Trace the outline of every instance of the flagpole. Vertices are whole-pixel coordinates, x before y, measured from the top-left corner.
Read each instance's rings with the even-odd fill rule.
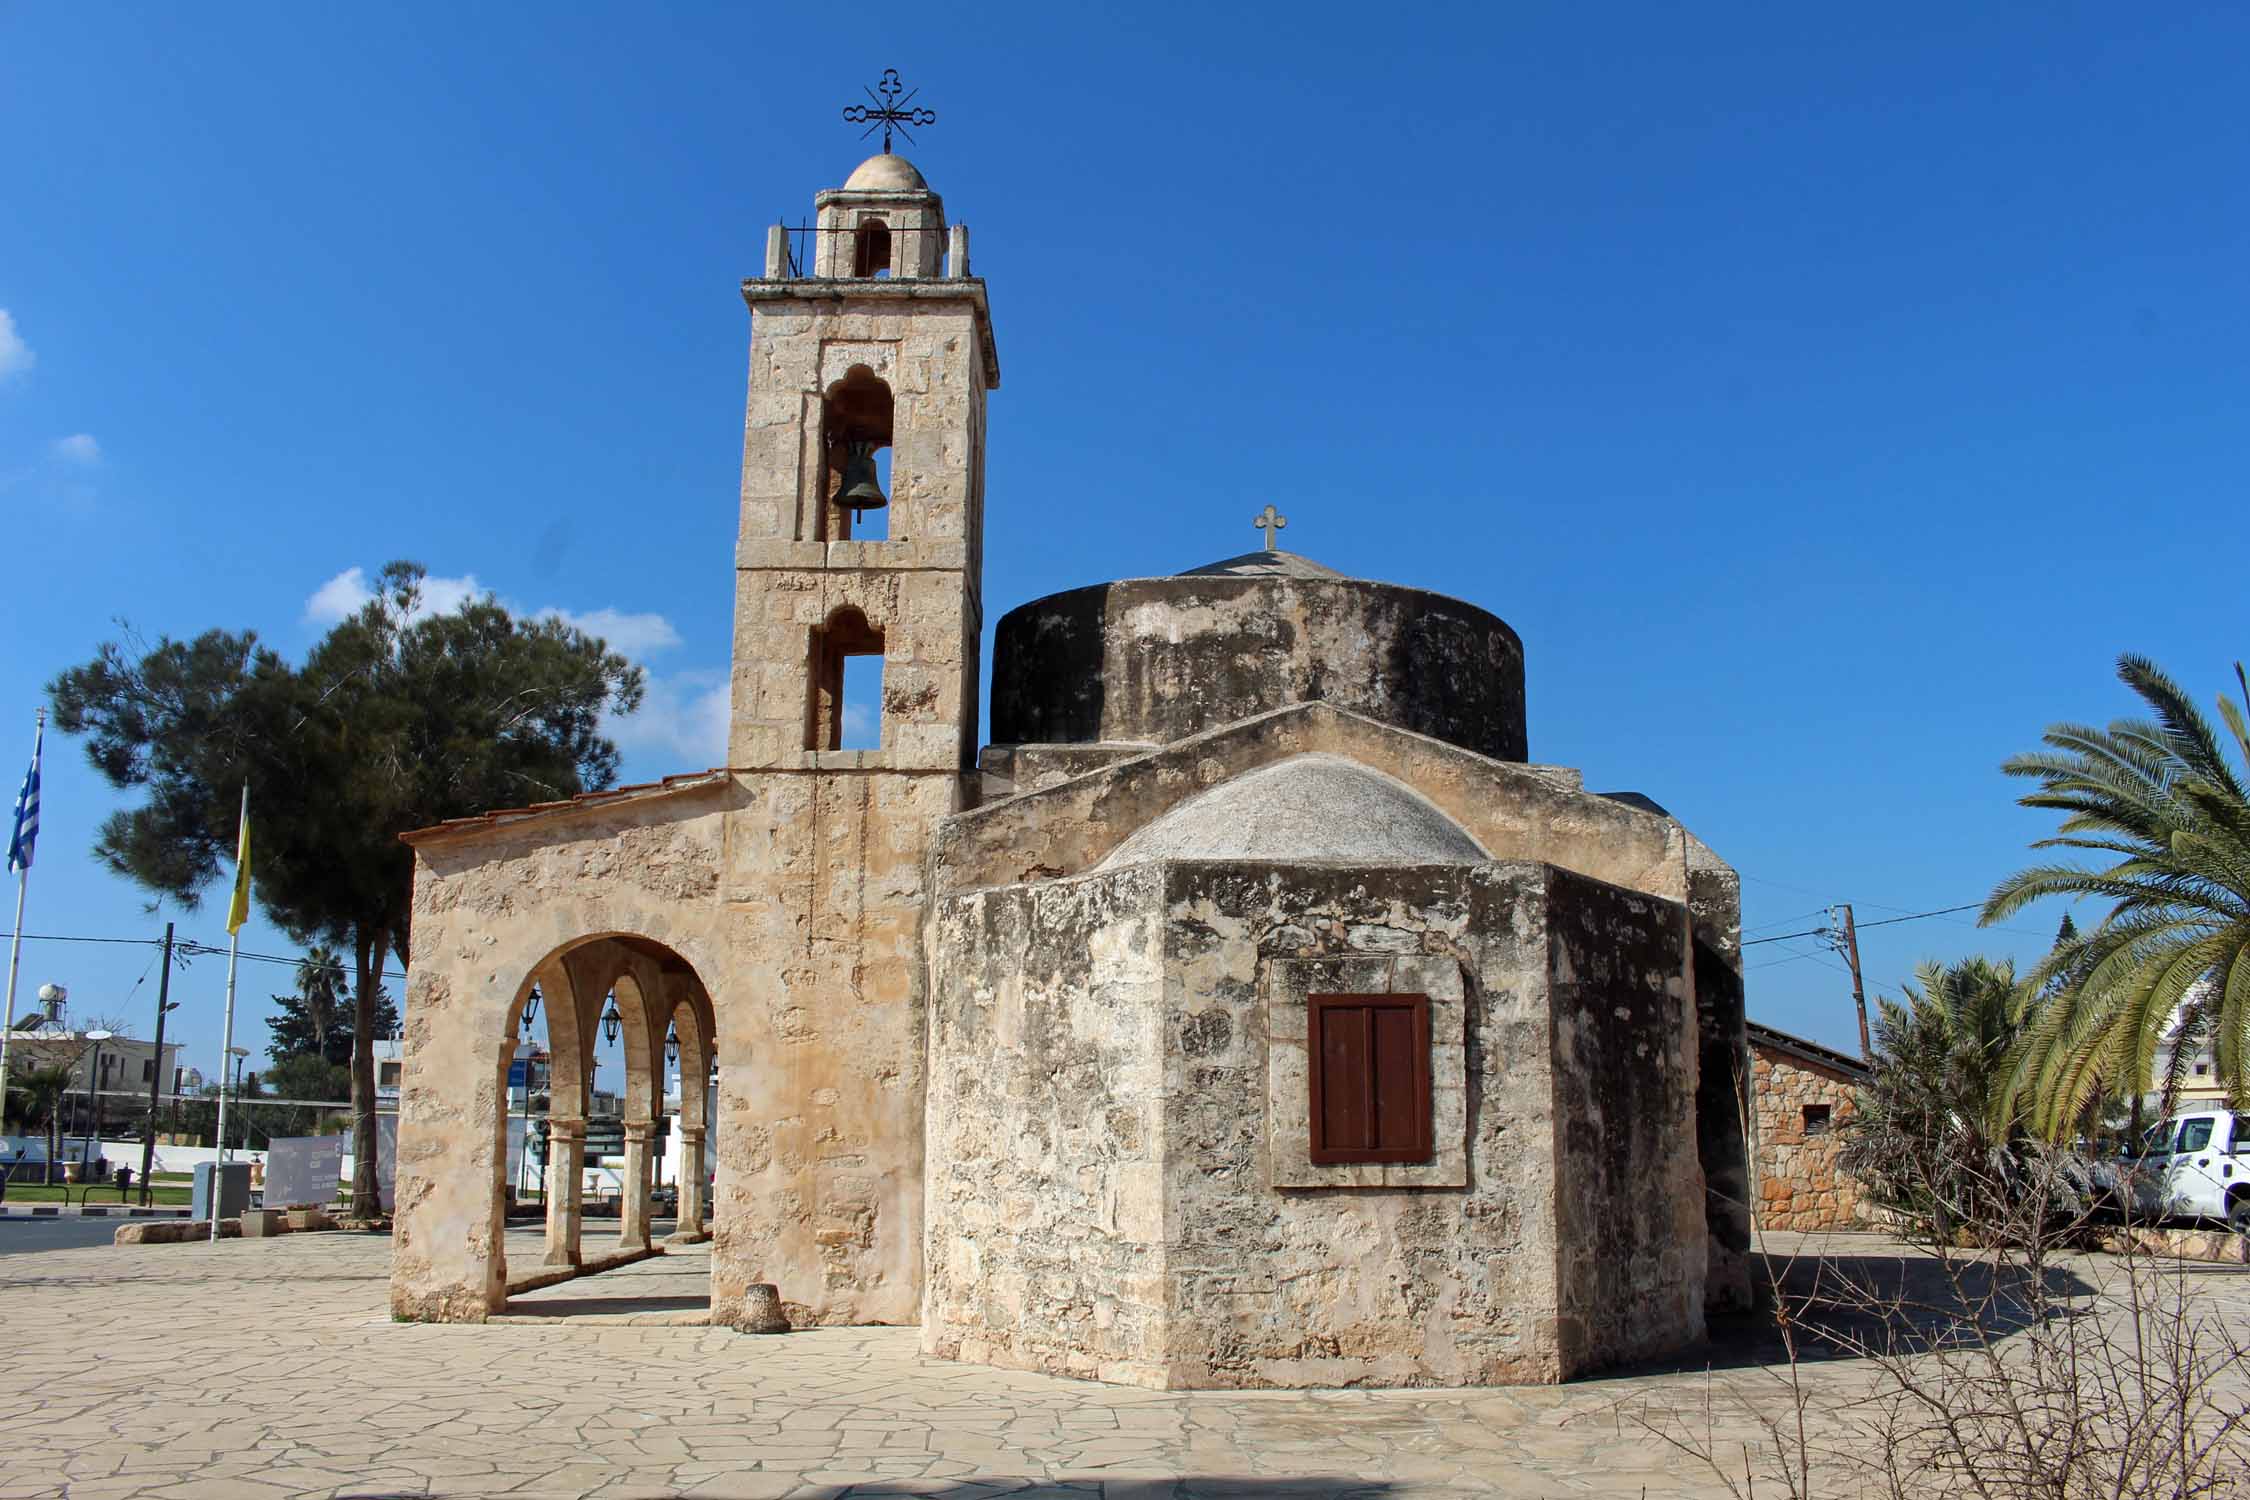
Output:
[[[19,872],[19,887],[11,945],[7,984],[5,1029],[0,1031],[0,1113],[4,1113],[8,1075],[10,1043],[14,1029],[15,1006],[25,904],[28,882],[28,867]]]
[[[214,1170],[211,1193],[210,1241],[219,1239],[220,1207],[223,1194],[224,1166],[229,1157],[226,1133],[228,1094],[228,1075],[233,1062],[233,1033],[240,923],[246,914],[248,841],[247,834],[247,782],[243,788],[238,837],[238,865],[235,891],[229,910],[230,942],[223,1031],[223,1047],[220,1063],[220,1091],[217,1118],[218,1165]]]
[[[4,1023],[0,1023],[0,1116],[4,1116],[7,1096],[7,1084],[14,1019],[30,860],[27,856],[18,867],[19,888],[12,931],[6,995]],[[29,792],[32,777],[37,774],[43,737],[45,710],[43,706],[37,712],[31,777],[27,776],[26,787]],[[17,836],[20,841],[23,809],[19,798]]]

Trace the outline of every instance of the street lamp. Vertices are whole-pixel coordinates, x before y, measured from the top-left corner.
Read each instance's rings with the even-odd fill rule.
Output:
[[[520,1021],[520,1034],[523,1040],[527,1041],[531,1039],[542,995],[535,985],[529,993]]]
[[[243,1065],[250,1052],[247,1047],[238,1045],[227,1048],[233,1073],[233,1095],[238,1104],[241,1097],[241,1084]],[[222,1138],[217,1144],[223,1161],[231,1156],[231,1151]],[[247,1142],[247,1126],[245,1125],[245,1139]]]
[[[606,1009],[601,1019],[605,1040],[614,1046],[618,1039],[622,1018],[613,993],[608,996]]]
[[[665,1046],[665,1053],[668,1064],[676,1065],[679,1058],[680,1044],[675,1023],[668,1031]]]
[[[102,1057],[101,1044],[115,1035],[107,1029],[96,1029],[84,1033],[84,1039],[93,1044],[89,1085],[93,1103],[90,1134],[87,1140],[87,1149],[82,1154],[82,1176],[90,1180],[92,1169],[91,1154],[98,1151],[101,1131],[101,1111],[100,1088],[102,1080]]]

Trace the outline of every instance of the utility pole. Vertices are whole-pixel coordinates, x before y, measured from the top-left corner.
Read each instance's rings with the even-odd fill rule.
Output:
[[[152,1081],[148,1119],[144,1135],[144,1147],[141,1168],[141,1205],[146,1207],[152,1204],[151,1180],[154,1152],[154,1140],[161,1107],[161,1093],[164,1081],[164,1037],[166,1018],[169,1010],[168,989],[174,938],[174,923],[168,922],[162,945],[160,980],[154,1038],[154,1077]]]
[[[1837,950],[1848,962],[1859,1029],[1863,1061],[1871,1061],[1871,1043],[1853,909],[1848,903],[1835,908],[1841,913],[1841,933],[1836,939]]]

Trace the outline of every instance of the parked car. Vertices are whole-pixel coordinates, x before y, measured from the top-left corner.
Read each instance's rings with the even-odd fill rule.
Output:
[[[2200,1108],[2181,1112],[2148,1129],[2137,1146],[2118,1159],[2112,1192],[2116,1202],[2140,1219],[2195,1218],[2226,1220],[2238,1233],[2250,1234],[2250,1119],[2223,1108]]]

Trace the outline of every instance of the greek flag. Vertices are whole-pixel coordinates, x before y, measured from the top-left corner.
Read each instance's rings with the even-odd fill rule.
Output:
[[[8,868],[10,873],[26,872],[32,863],[39,819],[40,759],[43,731],[43,719],[35,735],[34,754],[15,805],[13,828],[8,850]]]

